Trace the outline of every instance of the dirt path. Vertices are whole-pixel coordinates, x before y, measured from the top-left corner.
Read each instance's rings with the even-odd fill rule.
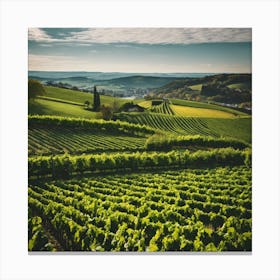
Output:
[[[63,247],[61,245],[56,239],[53,235],[51,231],[44,225],[45,232],[49,241],[52,245],[56,252],[57,251],[64,251]]]

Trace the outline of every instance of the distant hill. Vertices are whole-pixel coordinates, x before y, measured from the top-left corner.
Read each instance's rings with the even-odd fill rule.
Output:
[[[180,78],[187,77],[203,77],[215,74],[213,73],[137,73],[115,72],[95,72],[75,71],[28,71],[28,76],[38,77],[42,79],[51,79],[49,80],[58,79],[73,77],[84,77],[89,78],[95,80],[108,80],[125,77],[137,76],[141,76],[164,77],[176,77]]]
[[[251,74],[218,74],[214,75],[196,78],[177,79],[172,81],[171,82],[152,91],[151,97],[158,97],[177,98],[193,100],[200,100],[217,102],[222,103],[238,104],[245,103],[250,103],[252,98],[251,89]]]
[[[141,75],[123,77],[105,80],[101,80],[95,79],[88,77],[83,76],[63,77],[59,78],[55,77],[43,77],[31,75],[28,77],[30,78],[42,81],[48,81],[65,83],[76,86],[81,84],[88,85],[104,86],[109,85],[113,85],[118,87],[141,88],[156,88],[164,85],[176,79],[182,79],[184,78],[172,77],[167,77],[145,76],[139,76]]]
[[[58,74],[58,76],[53,75],[53,72],[48,78],[46,75],[38,76],[40,73],[36,73],[37,75],[33,75],[30,72],[29,78],[35,79],[40,81],[48,85],[59,85],[63,87],[68,88],[76,87],[80,89],[86,89],[91,90],[95,86],[99,87],[99,89],[103,90],[110,94],[118,93],[118,94],[122,93],[124,95],[143,95],[147,93],[151,89],[160,87],[167,84],[176,79],[183,79],[179,77],[170,77],[148,76],[137,75],[133,76],[119,77],[117,78],[104,80],[104,79],[99,80],[94,78],[80,75],[81,76],[73,76],[65,77],[65,75]]]
[[[74,72],[52,71],[28,71],[28,77],[38,80],[45,84],[50,85],[73,89],[73,88],[88,91],[92,91],[94,86],[97,86],[104,93],[116,96],[136,96],[141,97],[145,95],[155,88],[161,87],[177,79],[184,79],[188,77],[196,78],[200,77],[204,77],[208,75],[213,75],[210,73],[130,73],[108,72]]]
[[[117,86],[120,86],[132,88],[145,88],[143,89],[151,88],[155,88],[160,87],[167,84],[176,79],[181,79],[183,78],[173,77],[161,77],[147,76],[143,76],[137,75],[139,76],[134,76],[119,78],[103,81],[96,81],[99,85],[113,84]]]

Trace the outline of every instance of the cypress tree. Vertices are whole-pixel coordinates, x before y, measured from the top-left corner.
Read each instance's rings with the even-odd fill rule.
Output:
[[[96,108],[98,112],[100,109],[101,102],[100,101],[100,95],[97,91],[96,104]]]
[[[99,110],[100,108],[100,97],[98,92],[97,91],[96,86],[94,86],[93,99],[93,111],[95,111],[95,112]]]

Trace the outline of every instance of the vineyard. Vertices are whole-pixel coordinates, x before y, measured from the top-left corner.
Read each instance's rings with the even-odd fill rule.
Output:
[[[118,117],[120,120],[125,121],[132,123],[144,125],[169,133],[180,135],[185,135],[190,134],[194,135],[198,134],[202,135],[219,136],[215,132],[210,130],[207,126],[206,122],[201,119],[191,118],[187,118],[174,116],[170,116],[162,114],[155,114],[152,113],[148,114],[119,114]]]
[[[171,115],[175,115],[175,114],[168,102],[163,102],[162,104],[154,106],[151,107],[150,111],[156,113]]]
[[[217,118],[232,118],[249,116],[246,114],[230,108],[219,106],[211,104],[191,101],[172,99],[163,100],[161,104],[157,105],[152,105],[152,101],[142,101],[138,104],[147,109],[150,112],[162,114],[173,115],[184,117],[188,117]]]
[[[30,182],[28,191],[29,195],[29,213],[30,235],[37,227],[38,233],[29,238],[29,250],[56,250],[48,236],[57,241],[60,250],[71,251],[236,251],[251,251],[251,169],[242,166],[207,169],[188,169],[177,171],[156,172],[100,176],[102,177],[85,177],[62,181]]]
[[[51,176],[54,178],[65,178],[77,174],[82,174],[86,172],[93,173],[119,172],[136,171],[158,169],[190,167],[205,167],[226,166],[251,165],[251,152],[249,149],[243,150],[236,150],[232,148],[221,148],[219,149],[212,149],[208,151],[199,150],[194,152],[187,150],[183,151],[157,152],[113,153],[93,154],[72,156],[68,155],[46,156],[29,157],[28,162],[28,172],[29,178],[38,177]]]
[[[154,113],[135,113],[131,114],[121,113],[116,116],[119,120],[130,123],[144,125],[159,131],[166,134],[179,135],[197,135],[217,137],[229,137],[234,138],[245,141],[249,143],[251,142],[251,118],[239,118],[235,119],[225,118],[197,118],[177,116],[173,116],[164,114]]]
[[[204,116],[218,110],[208,104],[202,104],[203,108],[190,107],[165,101],[158,105],[151,106],[151,101],[143,101],[147,111],[140,113],[117,113],[111,121],[91,118],[97,113],[85,111],[86,117],[77,117],[82,107],[72,103],[83,101],[84,95],[76,96],[74,91],[68,96],[68,91],[61,90],[57,92],[49,87],[48,97],[53,100],[39,100],[60,104],[55,106],[69,106],[76,107],[59,116],[42,114],[28,116],[28,251],[104,251],[115,252],[122,251],[153,252],[182,251],[252,251],[251,160],[251,119],[243,116],[232,118],[231,112],[222,111],[211,118]],[[188,117],[197,113],[205,117]],[[102,97],[108,101],[113,102],[112,97]],[[56,100],[65,98],[67,104]],[[223,114],[231,115],[224,118]]]
[[[144,113],[140,114],[119,114],[118,117],[121,121],[126,121],[132,123],[139,124],[151,127],[165,132],[166,133],[170,133],[178,135],[187,135],[189,134],[194,135],[201,134],[199,135],[219,136],[216,132],[211,130],[207,127],[207,123],[203,119],[197,118],[188,118],[155,113]]]
[[[146,139],[145,137],[130,136],[125,134],[116,134],[113,139],[111,134],[107,133],[93,133],[87,130],[76,130],[74,134],[72,129],[63,128],[61,129],[50,128],[46,129],[38,128],[29,128],[28,139],[28,151],[29,155],[41,155],[54,154],[69,153],[74,154],[100,152],[108,151],[137,150],[143,149]]]
[[[80,119],[72,119],[66,118],[33,116],[29,118],[28,141],[28,155],[33,156],[39,155],[72,154],[93,153],[106,152],[156,150],[171,150],[172,148],[181,149],[195,149],[220,148],[232,147],[236,149],[243,149],[249,146],[244,141],[228,138],[196,135],[182,136],[159,134],[145,126],[141,126],[122,122],[117,122],[87,121]]]

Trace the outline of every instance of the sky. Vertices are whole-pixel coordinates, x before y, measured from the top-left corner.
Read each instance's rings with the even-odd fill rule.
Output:
[[[250,28],[29,28],[28,33],[29,71],[75,71],[108,72],[155,73],[251,73],[251,59],[252,37]]]

